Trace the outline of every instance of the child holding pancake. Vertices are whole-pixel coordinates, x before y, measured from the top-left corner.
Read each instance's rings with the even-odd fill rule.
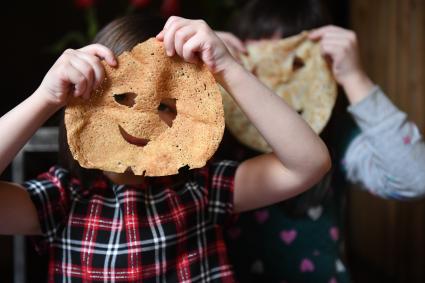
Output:
[[[393,105],[378,86],[374,85],[361,66],[358,54],[357,39],[352,31],[329,25],[319,0],[293,1],[267,1],[251,0],[239,13],[230,26],[233,33],[219,34],[234,54],[247,52],[243,41],[288,37],[306,30],[313,30],[308,36],[319,43],[323,54],[328,58],[335,78],[342,87],[346,96],[339,95],[332,117],[321,135],[331,152],[334,165],[333,172],[325,177],[318,185],[295,198],[261,209],[241,214],[236,224],[227,233],[229,251],[238,279],[243,282],[350,282],[349,276],[341,258],[340,250],[343,227],[341,211],[344,203],[344,187],[347,181],[362,184],[365,189],[379,196],[396,199],[408,199],[423,196],[425,192],[425,146],[418,128],[407,120],[407,115]],[[259,153],[240,144],[230,135],[225,135],[226,140],[218,154],[222,158],[233,158],[239,160],[254,156]],[[349,107],[344,101],[348,97]]]
[[[123,174],[85,170],[78,172],[75,166],[55,166],[35,180],[28,181],[24,185],[0,182],[0,234],[36,235],[37,248],[50,254],[49,281],[120,282],[233,282],[234,278],[227,257],[222,232],[225,223],[232,219],[233,213],[253,209],[286,199],[302,192],[317,182],[330,167],[330,159],[326,148],[320,139],[293,110],[235,61],[216,34],[202,21],[171,17],[156,38],[163,43],[167,55],[181,57],[187,62],[206,65],[217,80],[236,100],[274,149],[274,153],[262,155],[238,164],[231,161],[223,161],[190,171],[185,176],[149,178],[127,172]],[[153,35],[144,31],[159,23],[134,16],[114,21],[102,30],[95,39],[96,43],[77,50],[66,50],[48,72],[37,90],[27,99],[0,119],[0,131],[3,137],[0,148],[1,172],[6,167],[24,144],[46,119],[76,97],[82,97],[90,104],[94,89],[101,84],[105,76],[105,69],[118,68],[116,56]],[[173,109],[169,109],[162,114],[166,122],[174,119]],[[101,148],[105,154],[108,148]]]

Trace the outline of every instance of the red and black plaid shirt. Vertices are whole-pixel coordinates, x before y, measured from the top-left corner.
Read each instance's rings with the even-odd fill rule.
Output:
[[[176,187],[171,186],[165,182],[161,186],[158,182],[136,186],[111,184],[107,179],[98,180],[90,189],[83,189],[78,180],[72,179],[67,171],[59,167],[52,167],[48,173],[44,173],[36,180],[24,183],[37,209],[43,235],[36,245],[39,250],[47,250],[50,256],[49,269],[49,282],[233,282],[233,274],[227,258],[227,253],[222,234],[223,225],[231,216],[233,209],[233,191],[234,177],[237,164],[230,161],[222,161],[195,171],[188,181]]]

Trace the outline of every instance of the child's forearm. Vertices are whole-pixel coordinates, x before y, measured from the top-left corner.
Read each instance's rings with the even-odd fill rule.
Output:
[[[356,104],[368,96],[375,85],[373,83],[367,75],[362,72],[360,72],[353,75],[342,84],[344,90],[351,105]]]
[[[0,133],[1,137],[0,150],[0,174],[7,167],[19,151],[31,137],[40,126],[53,114],[61,107],[49,103],[45,96],[40,93],[42,91],[38,90],[37,91],[13,109],[0,118]]]
[[[28,140],[43,123],[54,113],[67,103],[66,102],[70,96],[88,98],[94,88],[102,82],[104,77],[104,69],[100,58],[102,58],[112,67],[117,65],[113,52],[109,49],[99,44],[92,44],[77,50],[68,49],[63,53],[49,70],[41,83],[39,88],[31,96],[0,119],[0,133],[2,137],[0,145],[0,173],[2,172]]]
[[[323,142],[301,118],[298,114],[294,111],[278,96],[256,79],[240,65],[236,63],[231,68],[227,68],[225,72],[217,76],[218,80],[233,97],[241,108],[272,148],[274,152],[286,168],[294,172],[305,172],[309,174],[313,171],[325,164],[329,165],[329,157],[327,149]]]

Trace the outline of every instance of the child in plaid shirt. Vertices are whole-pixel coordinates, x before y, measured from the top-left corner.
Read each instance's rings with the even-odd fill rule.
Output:
[[[77,170],[75,165],[55,166],[35,180],[28,181],[22,185],[0,182],[0,234],[37,235],[37,249],[49,253],[49,282],[234,282],[222,234],[224,225],[235,212],[250,210],[284,200],[300,193],[317,182],[330,167],[330,158],[323,143],[296,113],[234,60],[222,42],[204,21],[171,17],[156,38],[163,42],[167,56],[180,56],[187,62],[205,64],[224,88],[230,93],[275,151],[240,163],[221,161],[182,175],[157,178],[146,178],[128,173],[93,172]],[[98,34],[94,44],[75,50],[66,50],[48,72],[38,89],[22,103],[1,118],[0,131],[3,135],[0,147],[0,173],[4,169],[35,131],[54,113],[64,106],[71,95],[87,98],[104,77],[104,71],[100,61],[104,60],[111,66],[116,66],[115,56],[148,38],[141,30],[150,22],[134,16],[114,21]],[[170,105],[164,105],[161,115],[165,120],[172,119],[175,111]]]

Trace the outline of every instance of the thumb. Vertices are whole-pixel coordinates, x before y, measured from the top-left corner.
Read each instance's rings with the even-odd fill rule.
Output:
[[[320,28],[319,28],[311,30],[308,34],[308,38],[311,40],[315,41],[320,40],[323,36],[326,30],[325,30],[324,27]]]

